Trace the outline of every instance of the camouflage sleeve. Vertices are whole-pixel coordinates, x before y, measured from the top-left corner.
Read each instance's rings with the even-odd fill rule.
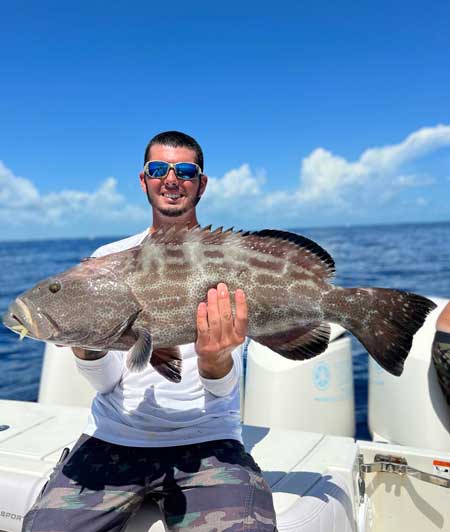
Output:
[[[439,382],[448,404],[450,405],[450,333],[447,332],[437,331],[432,345],[432,359],[437,372]]]

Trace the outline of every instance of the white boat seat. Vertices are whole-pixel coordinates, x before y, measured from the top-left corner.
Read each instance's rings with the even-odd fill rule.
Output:
[[[260,466],[273,492],[279,531],[321,532],[354,532],[356,528],[352,504],[354,497],[352,471],[357,459],[358,449],[353,439],[287,430],[243,426],[244,443]],[[21,517],[32,504],[50,474],[64,447],[73,445],[85,425],[88,409],[45,405],[12,401],[2,401],[0,425],[9,425],[10,429],[0,432],[0,500],[2,504],[0,516],[0,531],[17,532],[21,530]],[[164,530],[158,508],[146,500],[141,508],[128,524],[125,532],[158,532]]]

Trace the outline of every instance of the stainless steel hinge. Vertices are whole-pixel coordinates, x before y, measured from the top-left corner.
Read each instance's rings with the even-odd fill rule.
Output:
[[[381,473],[385,472],[398,474],[402,476],[406,475],[444,488],[450,488],[450,479],[446,479],[436,475],[421,471],[408,465],[405,457],[390,455],[385,455],[379,454],[375,455],[375,462],[365,464],[362,453],[359,456],[359,476],[358,483],[360,502],[363,502],[365,491],[365,475],[368,473]]]

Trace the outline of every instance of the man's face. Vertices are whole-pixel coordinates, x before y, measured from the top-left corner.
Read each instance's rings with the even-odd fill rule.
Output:
[[[165,178],[160,179],[148,178],[142,171],[140,175],[141,187],[146,194],[146,184],[147,186],[149,200],[154,210],[165,216],[174,217],[180,216],[195,208],[196,203],[205,190],[207,178],[204,176],[191,180],[186,180],[178,179],[172,168]],[[152,146],[149,153],[148,160],[158,160],[172,163],[183,162],[195,162],[195,151],[184,147],[174,147],[158,144]]]

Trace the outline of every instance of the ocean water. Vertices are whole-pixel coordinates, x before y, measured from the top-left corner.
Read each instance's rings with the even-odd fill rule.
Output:
[[[336,284],[347,287],[354,286],[368,287],[377,286],[408,290],[429,296],[450,297],[450,223],[414,224],[358,227],[321,228],[309,229],[299,228],[293,230],[316,241],[334,257],[336,265]],[[74,265],[82,258],[91,254],[98,247],[119,237],[90,239],[69,239],[21,242],[0,242],[0,315],[4,312],[11,301],[19,294],[40,280]],[[20,342],[18,336],[0,325],[0,399],[37,401],[44,344],[27,338]],[[352,339],[356,420],[356,436],[366,440],[369,436],[367,426],[367,377],[368,355],[358,341]]]

